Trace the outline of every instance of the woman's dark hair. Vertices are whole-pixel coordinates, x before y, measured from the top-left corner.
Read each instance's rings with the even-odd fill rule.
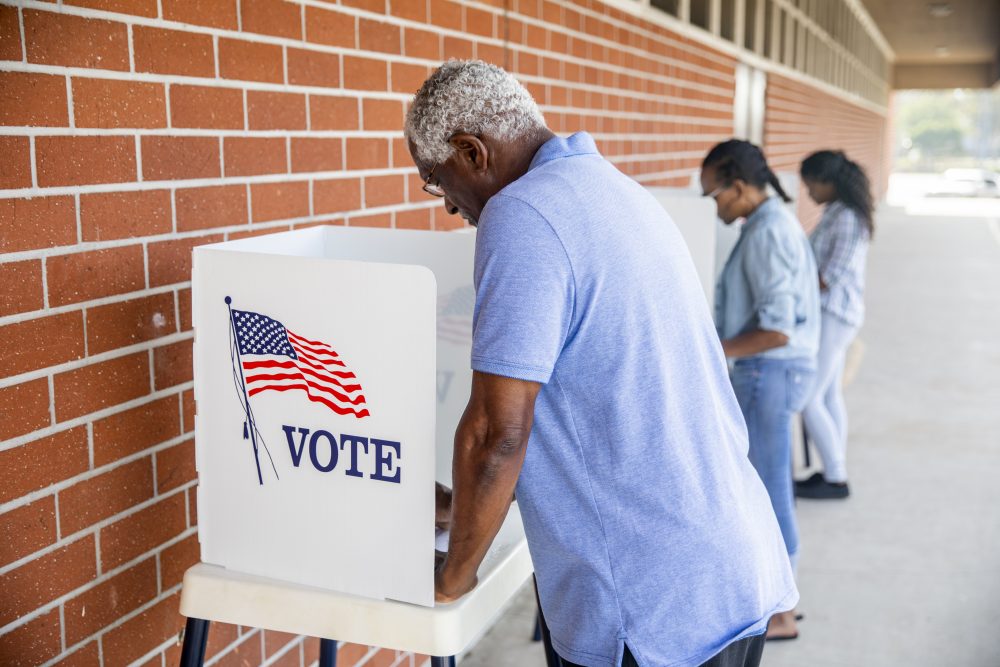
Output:
[[[874,203],[869,179],[862,167],[848,158],[842,151],[822,150],[809,155],[801,164],[800,173],[802,178],[817,182],[833,184],[837,199],[856,213],[863,222],[870,236],[874,233]]]
[[[741,180],[750,185],[763,189],[769,184],[786,203],[792,201],[767,163],[762,151],[759,147],[747,141],[733,139],[716,145],[703,160],[702,169],[709,167],[714,168],[717,176],[726,186],[730,185],[736,180]]]

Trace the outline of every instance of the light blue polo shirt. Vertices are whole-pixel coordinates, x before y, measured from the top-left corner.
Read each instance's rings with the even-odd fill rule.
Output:
[[[489,200],[480,218],[475,261],[476,302],[472,364],[474,370],[542,383],[523,467],[516,490],[536,574],[542,606],[556,650],[566,659],[583,665],[618,666],[626,643],[641,665],[652,667],[699,665],[737,639],[763,632],[772,613],[793,608],[798,597],[785,549],[766,491],[747,458],[747,432],[729,380],[721,347],[687,247],[672,221],[652,196],[599,155],[591,136],[580,132],[568,138],[553,138],[539,149],[527,173]]]

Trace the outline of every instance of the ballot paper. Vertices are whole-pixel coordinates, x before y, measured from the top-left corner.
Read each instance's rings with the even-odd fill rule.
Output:
[[[440,551],[447,552],[450,538],[450,530],[444,530],[436,527],[435,532],[435,550]]]

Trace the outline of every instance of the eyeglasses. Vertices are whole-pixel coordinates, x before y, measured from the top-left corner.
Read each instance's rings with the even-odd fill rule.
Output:
[[[435,165],[430,171],[426,179],[422,188],[424,192],[435,197],[445,197],[446,193],[439,183],[431,183],[430,181],[433,175],[434,171],[438,165]]]
[[[723,185],[715,189],[711,192],[703,195],[703,196],[718,200],[717,199],[718,195],[722,193],[725,190],[732,186],[730,185]]]

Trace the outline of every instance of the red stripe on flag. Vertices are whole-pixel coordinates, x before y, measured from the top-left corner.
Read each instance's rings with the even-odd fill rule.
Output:
[[[311,381],[304,377],[301,372],[296,370],[290,373],[274,373],[270,374],[260,373],[246,376],[247,383],[275,380],[301,380],[311,387],[317,390],[329,393],[339,401],[353,405],[363,404],[365,401],[364,395],[360,394],[352,399],[330,387],[316,382]]]
[[[294,385],[280,385],[256,387],[248,392],[248,396],[253,396],[264,391],[272,390],[281,392],[294,389],[301,389],[306,391],[308,397],[311,401],[320,403],[325,405],[340,415],[353,414],[360,418],[370,416],[369,412],[366,408],[359,411],[349,408],[344,408],[336,404],[321,396],[317,396],[310,393],[307,385]]]

